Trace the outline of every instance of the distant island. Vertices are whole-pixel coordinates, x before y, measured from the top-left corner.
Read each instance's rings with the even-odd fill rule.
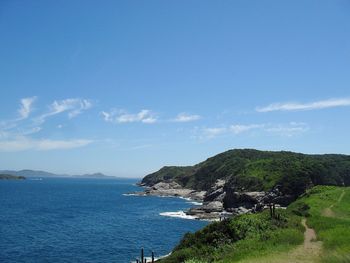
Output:
[[[24,170],[15,171],[13,170],[0,170],[0,174],[21,177],[36,177],[47,178],[54,177],[75,178],[90,178],[109,179],[113,179],[117,178],[113,176],[109,176],[101,173],[97,173],[78,175],[57,174],[44,171],[36,170],[30,170],[26,169]]]
[[[27,179],[23,176],[18,176],[7,174],[0,174],[0,180],[22,180]]]

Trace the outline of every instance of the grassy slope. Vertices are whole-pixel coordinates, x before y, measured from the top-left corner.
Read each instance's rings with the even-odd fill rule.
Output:
[[[329,186],[317,186],[310,190],[302,197],[288,207],[287,211],[280,211],[282,220],[270,220],[267,212],[251,215],[243,215],[226,222],[214,223],[193,234],[187,234],[171,256],[161,261],[167,263],[178,262],[191,262],[195,263],[208,262],[218,262],[222,263],[235,262],[295,262],[293,258],[296,254],[303,259],[299,262],[308,262],[341,263],[350,262],[350,188]],[[318,240],[322,240],[322,254],[316,258],[311,257],[306,250],[302,249],[303,235],[304,228],[300,225],[301,219],[307,217],[307,224],[316,230]]]
[[[248,257],[255,257],[261,255],[267,255],[272,251],[286,251],[302,243],[303,241],[303,228],[300,223],[299,217],[289,212],[282,210],[278,212],[282,215],[280,220],[271,220],[267,211],[258,214],[244,215],[239,216],[232,220],[221,222],[212,223],[203,229],[193,234],[187,234],[169,257],[161,261],[163,263],[177,263],[194,258],[206,262],[227,262],[238,261]]]

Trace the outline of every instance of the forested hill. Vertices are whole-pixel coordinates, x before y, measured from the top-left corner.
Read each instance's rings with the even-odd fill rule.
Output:
[[[314,185],[350,185],[350,156],[337,154],[311,155],[282,151],[278,152],[268,151],[262,151],[251,149],[237,149],[227,151],[210,158],[205,161],[193,166],[180,167],[172,166],[167,166],[154,173],[150,174],[143,178],[142,183],[146,185],[151,186],[159,182],[170,181],[175,181],[184,187],[199,190],[209,190],[219,178],[226,181],[225,187],[241,191],[268,191],[278,185],[280,189],[283,193],[297,195],[301,193],[306,189]]]

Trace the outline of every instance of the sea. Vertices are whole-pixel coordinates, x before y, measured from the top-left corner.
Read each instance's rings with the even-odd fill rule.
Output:
[[[194,220],[185,216],[183,211],[196,204],[188,200],[171,197],[157,197],[129,195],[129,193],[143,190],[135,184],[137,180],[125,179],[29,178],[25,180],[0,180],[0,263],[12,262],[38,263],[43,262],[112,262],[119,263],[134,262],[139,255],[142,247],[146,256],[150,257],[152,250],[157,257],[169,254],[186,232],[193,232],[205,226],[209,222]]]

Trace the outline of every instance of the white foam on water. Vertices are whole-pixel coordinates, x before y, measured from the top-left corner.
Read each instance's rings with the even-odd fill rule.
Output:
[[[187,197],[183,197],[179,196],[178,198],[183,199],[188,201],[192,201],[192,199]]]
[[[155,261],[156,261],[160,259],[162,259],[171,255],[172,252],[168,253],[168,254],[153,258],[155,259]],[[147,260],[147,262],[151,262],[152,257],[151,259],[151,257],[145,257],[143,258]],[[136,263],[136,261],[131,261],[131,263]]]
[[[178,211],[176,212],[163,212],[159,214],[159,215],[163,216],[179,218],[184,219],[189,219],[194,220],[192,219],[197,219],[197,217],[189,215],[188,215],[183,211]]]
[[[125,196],[140,196],[140,195],[132,193],[125,193],[121,195]]]
[[[202,202],[194,201],[193,199],[186,197],[178,197],[178,198],[188,201],[187,203],[188,203],[198,206],[203,205],[203,203]]]
[[[196,206],[200,206],[204,204],[201,202],[191,201],[193,202],[187,202]]]

